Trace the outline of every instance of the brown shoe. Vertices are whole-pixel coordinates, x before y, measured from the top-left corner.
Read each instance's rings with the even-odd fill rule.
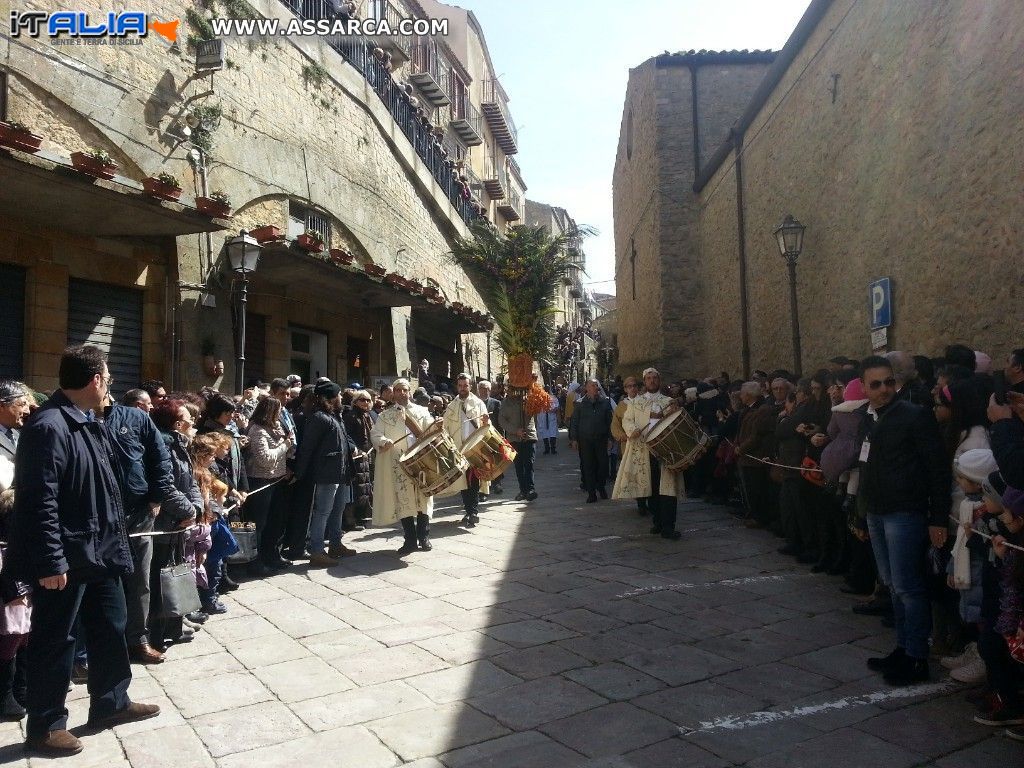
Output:
[[[343,544],[339,543],[338,545],[331,545],[328,550],[328,557],[333,558],[338,558],[352,556],[356,554],[356,550],[347,547]]]
[[[147,643],[128,647],[128,652],[130,660],[144,665],[157,664],[161,663],[165,660],[163,654],[153,648]]]
[[[310,555],[309,566],[315,568],[320,568],[337,566],[340,561],[322,552],[321,552]]]
[[[83,747],[82,742],[67,730],[55,730],[47,733],[44,738],[30,738],[26,740],[25,745],[26,750],[38,754],[55,757],[74,755],[82,751]]]
[[[159,705],[131,702],[127,707],[108,716],[94,720],[90,718],[86,725],[87,729],[94,730],[110,728],[123,724],[149,719],[159,715],[160,709]]]

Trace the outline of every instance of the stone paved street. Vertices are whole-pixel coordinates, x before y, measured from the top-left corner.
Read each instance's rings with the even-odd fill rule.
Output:
[[[298,569],[265,581],[248,583],[226,600],[231,613],[212,618],[191,644],[171,648],[165,665],[136,669],[132,696],[164,707],[159,719],[84,737],[86,751],[60,765],[150,768],[334,765],[373,768],[407,764],[420,768],[589,766],[653,768],[747,765],[759,768],[1017,765],[1021,746],[974,722],[961,690],[939,678],[923,693],[895,692],[864,667],[865,657],[890,648],[892,636],[873,619],[854,616],[835,579],[812,575],[777,553],[778,539],[740,526],[729,510],[692,502],[680,504],[680,543],[646,536],[646,525],[625,502],[586,503],[577,488],[575,456],[564,448],[557,456],[538,456],[538,502],[514,503],[509,492],[488,502],[475,531],[455,527],[460,516],[449,499],[434,523],[434,551],[399,559],[389,552],[401,543],[397,530],[370,530],[346,539],[362,553],[330,571]],[[0,724],[0,763],[39,766],[50,761],[22,756],[20,724]],[[85,687],[76,686],[70,706],[73,727],[85,722]]]

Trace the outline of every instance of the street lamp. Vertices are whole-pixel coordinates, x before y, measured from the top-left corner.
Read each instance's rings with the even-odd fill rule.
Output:
[[[235,375],[236,384],[235,393],[242,393],[244,388],[245,348],[248,274],[254,272],[262,249],[258,242],[245,231],[241,230],[239,235],[230,239],[226,243],[227,254],[233,271],[241,276],[241,289],[240,296],[238,354]]]
[[[781,255],[785,258],[788,267],[790,287],[790,296],[792,327],[792,341],[795,370],[798,374],[802,372],[801,347],[797,300],[796,269],[797,261],[802,250],[804,232],[806,228],[791,215],[787,214],[782,222],[774,231]]]

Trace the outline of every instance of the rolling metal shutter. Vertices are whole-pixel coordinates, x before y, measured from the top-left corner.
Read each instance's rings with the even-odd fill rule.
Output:
[[[139,385],[141,378],[142,344],[142,295],[140,291],[74,279],[69,282],[68,344],[87,344],[97,346],[107,354],[109,370],[114,379],[112,390],[116,397]]]
[[[0,263],[0,329],[4,329],[0,333],[0,379],[22,379],[23,375],[24,346],[25,290],[26,272],[24,268]]]

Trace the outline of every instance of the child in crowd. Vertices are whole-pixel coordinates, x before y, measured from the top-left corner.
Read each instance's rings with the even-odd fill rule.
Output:
[[[203,612],[209,614],[222,614],[227,612],[227,608],[220,600],[217,591],[222,574],[223,558],[230,554],[220,541],[214,548],[211,530],[216,527],[220,537],[227,525],[218,525],[225,523],[225,506],[227,502],[228,486],[219,476],[221,471],[216,459],[225,457],[230,449],[230,438],[215,432],[197,435],[190,447],[195,477],[204,501],[204,520],[203,535],[201,545],[203,562],[196,562],[197,572],[201,565],[205,575],[205,579],[197,573],[197,585],[199,589]]]

